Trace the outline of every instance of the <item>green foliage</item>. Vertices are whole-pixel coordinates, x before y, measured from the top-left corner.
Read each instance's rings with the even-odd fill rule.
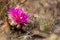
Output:
[[[49,29],[48,26],[48,24],[44,25],[44,32],[46,32],[47,33]]]

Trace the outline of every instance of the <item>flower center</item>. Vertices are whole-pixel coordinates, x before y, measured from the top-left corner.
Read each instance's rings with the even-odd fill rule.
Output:
[[[19,16],[18,17],[17,19],[20,20],[23,18]]]

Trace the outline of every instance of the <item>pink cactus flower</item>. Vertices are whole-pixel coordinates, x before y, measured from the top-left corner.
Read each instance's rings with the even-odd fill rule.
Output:
[[[9,11],[9,12],[12,16],[13,19],[16,23],[25,25],[26,24],[29,22],[29,15],[21,8],[11,8]]]

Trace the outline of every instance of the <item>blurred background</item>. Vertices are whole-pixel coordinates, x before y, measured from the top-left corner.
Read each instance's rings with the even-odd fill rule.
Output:
[[[60,0],[0,0],[0,40],[60,40]],[[15,23],[12,18],[10,14],[9,13],[9,9],[12,7],[18,7],[23,8],[25,12],[27,12],[30,16],[30,22],[25,26],[20,27],[22,26],[20,25]]]

